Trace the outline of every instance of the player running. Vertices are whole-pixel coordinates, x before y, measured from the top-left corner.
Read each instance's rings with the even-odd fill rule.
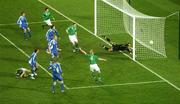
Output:
[[[16,77],[25,78],[27,78],[29,75],[30,77],[31,71],[25,68],[20,68],[18,69],[17,69],[16,73]]]
[[[47,69],[52,70],[53,80],[52,89],[52,93],[55,93],[55,90],[56,82],[60,83],[61,91],[62,92],[64,92],[64,84],[62,76],[62,71],[61,66],[59,62],[57,62],[57,59],[54,59],[52,63],[53,64],[50,64],[49,68]]]
[[[100,74],[101,74],[100,68],[98,66],[96,62],[97,60],[106,61],[106,59],[100,58],[96,55],[95,55],[93,50],[91,49],[89,54],[87,54],[84,50],[80,49],[80,51],[88,57],[90,62],[90,69],[92,76],[95,81],[102,82],[102,79]]]
[[[77,36],[77,26],[74,22],[74,24],[67,28],[66,31],[69,37],[69,39],[72,44],[73,48],[73,52],[75,52],[79,51],[79,48]]]
[[[56,57],[57,59],[59,57],[58,52],[58,47],[57,38],[58,37],[54,36],[54,40],[53,38],[49,43],[49,49],[53,59],[54,58]]]
[[[27,21],[25,12],[21,12],[21,15],[17,21],[17,23],[19,26],[24,32],[24,38],[27,39],[31,37],[31,31],[29,27],[28,26],[28,22]]]
[[[49,8],[45,8],[45,10],[43,14],[42,15],[43,21],[46,23],[42,25],[43,29],[44,29],[45,26],[50,26],[48,27],[52,26],[52,24],[51,19],[55,20],[55,18],[54,18],[49,10]]]
[[[48,43],[49,44],[52,39],[53,41],[54,36],[57,36],[59,39],[59,34],[54,25],[53,25],[49,27],[51,28],[46,32],[46,39]],[[48,47],[47,48],[46,52],[49,53],[50,53],[50,51]]]
[[[102,45],[103,49],[104,49],[110,52],[115,52],[128,51],[131,55],[132,51],[132,47],[130,43],[124,44],[117,44],[113,42],[108,38],[105,36],[102,37],[105,38],[112,46],[110,48],[105,46],[106,45]]]
[[[38,49],[35,49],[31,56],[30,55],[29,63],[31,67],[31,74],[32,72],[31,77],[32,79],[36,79],[33,77],[38,75],[37,74],[36,72],[38,67],[37,65],[36,58],[39,51]]]

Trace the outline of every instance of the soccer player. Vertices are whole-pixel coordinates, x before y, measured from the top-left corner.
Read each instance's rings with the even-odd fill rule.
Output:
[[[54,36],[57,36],[59,39],[59,34],[54,25],[53,25],[49,27],[51,28],[46,32],[46,39],[48,43],[49,44],[52,39],[53,41]],[[46,49],[47,53],[50,53],[50,51],[47,46],[47,51]]]
[[[101,73],[100,69],[97,64],[96,61],[99,60],[106,61],[106,59],[100,58],[96,55],[95,55],[93,50],[91,49],[89,54],[87,54],[84,50],[80,49],[80,51],[88,57],[90,62],[90,69],[92,76],[95,81],[102,82],[102,79],[100,73]]]
[[[16,75],[16,76],[22,78],[26,78],[30,75],[31,71],[25,68],[19,68],[18,70],[17,68]]]
[[[32,54],[29,59],[29,63],[31,67],[31,74],[32,72],[31,77],[32,79],[36,79],[33,77],[38,75],[37,74],[36,72],[38,67],[37,65],[36,58],[39,51],[39,49],[35,49],[33,53]]]
[[[57,81],[59,83],[61,88],[61,92],[64,92],[64,84],[62,76],[62,71],[61,66],[59,62],[58,63],[56,57],[54,60],[53,58],[52,65],[51,63],[48,69],[51,70],[52,70],[53,79],[52,77],[53,81],[52,88],[52,93],[55,93],[55,89],[56,83]]]
[[[55,18],[54,18],[49,10],[49,8],[45,8],[45,10],[42,16],[43,18],[44,23],[45,21],[45,25],[43,23],[43,26],[42,24],[43,30],[45,26],[49,26],[49,27],[53,25],[52,24],[51,19],[55,20]]]
[[[75,52],[79,51],[78,41],[77,36],[77,26],[74,22],[74,24],[67,28],[66,31],[69,37],[69,39],[72,44],[73,48],[73,52]]]
[[[57,38],[58,37],[54,36],[54,40],[53,38],[49,43],[49,49],[52,56],[52,58],[58,57],[57,58],[59,57],[58,52],[58,47]]]
[[[24,32],[24,38],[27,39],[31,37],[31,31],[29,27],[28,26],[28,22],[27,21],[25,12],[21,12],[21,15],[18,20],[17,23],[19,26]]]
[[[132,51],[132,47],[130,43],[124,44],[119,44],[112,42],[110,38],[107,38],[106,36],[102,36],[112,45],[110,48],[105,46],[106,45],[102,45],[103,49],[104,49],[110,52],[115,52],[128,51],[131,55]]]

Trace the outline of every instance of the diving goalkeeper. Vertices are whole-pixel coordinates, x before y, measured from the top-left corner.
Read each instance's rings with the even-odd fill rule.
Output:
[[[110,52],[119,52],[126,51],[130,53],[131,55],[132,51],[132,47],[130,43],[124,44],[118,44],[111,41],[111,39],[105,36],[101,36],[105,39],[107,39],[105,40],[111,44],[111,47],[107,47],[104,45],[102,45],[103,49],[104,49]]]

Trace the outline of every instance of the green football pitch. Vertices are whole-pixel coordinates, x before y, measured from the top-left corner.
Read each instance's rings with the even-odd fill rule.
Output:
[[[36,0],[0,0],[0,59],[0,104],[180,104],[180,60],[178,59],[179,29],[177,15],[168,18],[166,22],[166,32],[165,36],[166,48],[168,58],[162,59],[150,59],[134,61],[131,58],[127,53],[111,53],[107,52],[100,47],[99,44],[107,44],[99,37],[93,35],[94,27],[94,4],[93,0],[44,0],[40,1]],[[45,7],[49,7],[56,20],[54,23],[57,29],[60,33],[59,45],[62,50],[60,53],[60,61],[64,75],[64,82],[66,86],[65,92],[61,94],[59,86],[56,86],[56,94],[51,94],[51,88],[52,80],[50,72],[47,69],[51,56],[46,53],[45,49],[47,45],[45,37],[47,29],[42,29],[41,25],[43,24],[41,16]],[[74,22],[78,24],[78,38],[80,47],[86,51],[93,49],[98,56],[107,59],[107,61],[98,61],[98,64],[102,72],[103,84],[97,84],[92,80],[89,69],[89,63],[87,58],[83,55],[79,53],[73,53],[71,44],[65,31],[67,27]],[[155,16],[166,16],[175,12],[180,11],[180,0],[132,0],[131,5],[142,13]],[[39,65],[38,75],[35,80],[29,79],[24,79],[16,78],[15,73],[16,69],[22,67],[30,69],[28,62],[28,57],[34,49],[39,47],[40,51],[37,58]],[[32,32],[32,38],[29,40],[24,40],[22,32],[16,24],[16,23],[21,11],[25,11],[27,15],[27,19]],[[111,35],[110,37],[117,42],[122,42],[118,40],[119,35]]]

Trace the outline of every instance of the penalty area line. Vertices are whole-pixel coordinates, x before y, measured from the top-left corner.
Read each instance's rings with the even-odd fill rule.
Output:
[[[64,20],[58,20],[52,21],[53,23],[62,22],[67,22],[71,21],[66,19]],[[9,23],[5,24],[0,24],[0,26],[4,26],[17,25],[17,23]],[[29,25],[34,24],[41,24],[45,22],[41,21],[39,22],[30,22],[28,23]]]
[[[24,51],[20,48],[14,43],[11,41],[6,37],[2,34],[0,32],[0,36],[10,43],[12,45],[17,49],[23,54],[27,57],[29,58],[30,56]],[[42,70],[43,68],[43,72],[44,70],[48,75],[52,77],[52,74],[45,69],[41,64],[37,63],[37,64]],[[68,89],[70,89],[66,86],[65,84],[65,88]]]
[[[162,80],[158,80],[156,81],[149,81],[141,82],[127,83],[115,84],[107,85],[103,85],[91,86],[87,86],[77,87],[73,87],[69,88],[69,90],[73,90],[84,89],[96,88],[109,87],[123,86],[135,85],[139,85],[150,84],[157,83],[161,83],[166,82]]]

